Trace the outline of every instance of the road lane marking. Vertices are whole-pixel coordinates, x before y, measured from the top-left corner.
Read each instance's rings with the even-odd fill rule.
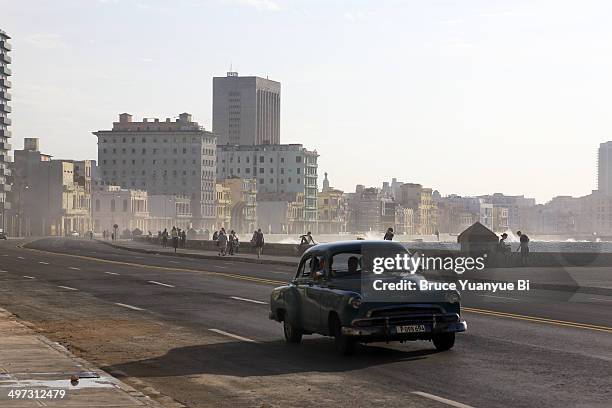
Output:
[[[233,296],[230,296],[231,299],[248,302],[259,304],[269,304],[266,302],[245,298]]]
[[[18,259],[24,260],[26,258],[19,256],[17,256],[17,260]]]
[[[174,288],[175,286],[168,284],[163,283],[155,281],[146,281],[149,283],[162,286]]]
[[[472,406],[451,400],[431,394],[423,392],[417,391],[413,391],[412,394],[418,395],[422,397],[430,399],[447,405],[458,408],[473,408]]]
[[[37,263],[45,265],[49,265],[50,263],[42,261],[40,261]]]
[[[552,319],[530,316],[511,313],[502,312],[466,307],[462,307],[461,310],[473,313],[487,315],[497,317],[501,317],[521,320],[555,325],[569,327],[606,332],[608,333],[612,333],[612,327],[601,326],[589,324]]]
[[[109,271],[103,273],[106,273],[104,274],[115,275],[120,275],[119,273],[111,272],[107,272]]]
[[[608,301],[608,302],[612,301],[612,299],[596,298],[588,298],[592,300],[604,301]]]
[[[222,269],[226,269],[229,267],[223,266],[214,266],[214,267]]]
[[[0,273],[8,273],[8,271],[4,270],[0,270]]]
[[[31,279],[36,279],[36,278],[31,276],[23,275],[24,278]]]
[[[514,300],[518,301],[520,300],[515,298],[509,297],[500,296],[490,295],[481,295],[477,294],[476,296],[485,297],[494,298],[510,300]]]
[[[74,267],[69,267],[69,269],[74,270],[79,270],[80,272],[80,268]]]
[[[22,249],[59,256],[69,257],[111,264],[135,267],[139,268],[172,271],[179,271],[192,272],[215,276],[237,279],[277,286],[286,284],[288,282],[251,276],[230,273],[209,271],[187,268],[171,267],[167,267],[155,265],[140,264],[131,262],[111,260],[80,255],[69,254],[25,247],[21,246],[18,248]]]
[[[179,264],[179,262],[177,261],[173,261],[171,260],[167,262],[170,262],[168,263]]]
[[[209,331],[215,332],[215,333],[229,337],[235,339],[242,341],[254,343],[256,343],[256,341],[255,340],[244,337],[230,333],[217,329],[209,329]]]
[[[138,311],[143,311],[146,310],[135,306],[130,305],[121,303],[113,303],[116,305],[126,308]]]
[[[78,291],[78,289],[66,286],[58,285],[59,288],[61,288],[74,291]]]

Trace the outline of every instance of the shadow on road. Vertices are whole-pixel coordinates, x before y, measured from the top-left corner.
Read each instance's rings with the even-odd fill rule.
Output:
[[[172,349],[164,355],[150,359],[140,360],[104,367],[105,371],[118,374],[124,373],[129,376],[142,377],[161,377],[206,374],[226,375],[240,377],[279,375],[306,372],[343,372],[391,363],[421,360],[436,352],[434,348],[429,349],[404,351],[372,345],[358,347],[353,357],[338,356],[333,349],[333,343],[328,339],[307,339],[302,345],[289,345],[281,341],[258,343],[230,342],[183,347]],[[422,343],[426,348],[428,343]]]

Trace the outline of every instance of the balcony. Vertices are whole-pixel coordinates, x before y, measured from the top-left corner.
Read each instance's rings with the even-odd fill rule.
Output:
[[[12,99],[12,95],[8,92],[4,91],[0,91],[0,99],[3,99],[9,101]]]
[[[0,50],[0,60],[1,60],[7,63],[11,63],[12,61],[11,57],[4,51],[2,50]]]
[[[0,141],[0,150],[8,151],[12,150],[12,145],[6,142]]]
[[[7,89],[12,87],[12,82],[6,79],[0,79],[0,87],[2,87],[7,88]]]
[[[0,125],[3,125],[8,126],[12,124],[12,123],[11,119],[3,116],[0,116]]]
[[[11,76],[12,74],[12,70],[6,66],[2,65],[1,67],[0,65],[0,73],[4,74],[6,76]]]
[[[4,185],[0,185],[0,191],[8,192],[12,191],[11,185],[9,184],[2,184]]]
[[[0,103],[0,111],[2,111],[8,113],[12,112],[12,109],[8,104]]]
[[[12,50],[12,46],[9,41],[5,39],[1,39],[0,42],[0,48],[6,50],[6,51],[10,51]]]
[[[0,137],[7,138],[13,137],[12,136],[12,132],[6,129],[0,129]]]

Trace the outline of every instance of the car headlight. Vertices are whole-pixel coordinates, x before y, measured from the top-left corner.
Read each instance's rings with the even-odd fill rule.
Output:
[[[357,309],[361,306],[362,302],[362,298],[360,297],[353,297],[349,299],[349,304],[355,309]]]
[[[460,295],[456,292],[446,293],[446,301],[449,303],[459,303],[460,299]]]

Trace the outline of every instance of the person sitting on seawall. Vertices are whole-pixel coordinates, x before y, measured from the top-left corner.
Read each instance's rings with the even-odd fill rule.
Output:
[[[394,237],[394,232],[393,228],[390,227],[385,234],[383,239],[386,240],[392,241]]]

